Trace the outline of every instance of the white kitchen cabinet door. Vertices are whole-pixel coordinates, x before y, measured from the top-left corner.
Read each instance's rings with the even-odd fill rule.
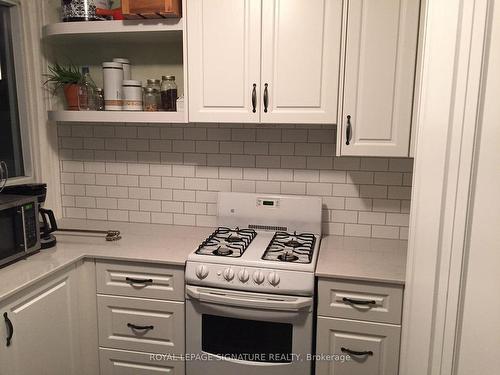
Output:
[[[189,93],[189,122],[259,122],[260,118],[258,109],[260,94],[260,47],[261,25],[261,0],[189,0],[188,5],[188,59]],[[252,101],[254,97],[255,111]]]
[[[262,36],[261,123],[337,123],[339,69],[342,21],[342,0],[267,0],[263,2],[262,19]],[[267,107],[265,98],[267,94]]]
[[[1,311],[3,321],[6,313],[12,324],[13,333],[10,345],[6,346],[5,336],[2,336],[2,359],[6,358],[8,362],[6,372],[2,363],[2,374],[29,375],[70,375],[81,374],[80,359],[79,327],[78,310],[78,287],[73,270],[72,271],[49,278],[22,295]],[[8,333],[5,327],[3,335]]]
[[[348,9],[346,29],[342,110],[338,123],[341,127],[339,142],[341,155],[378,156],[394,156],[403,157],[408,156],[410,136],[419,18],[419,0],[348,0],[344,9]]]
[[[317,332],[317,343],[316,352],[319,357],[316,362],[316,375],[398,375],[400,326],[333,318],[318,317]],[[336,360],[327,357],[332,355],[344,356],[344,362],[340,357]],[[349,355],[350,359],[345,361],[346,355]]]

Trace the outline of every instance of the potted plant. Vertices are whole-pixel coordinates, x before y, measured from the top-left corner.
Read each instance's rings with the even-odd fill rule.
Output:
[[[73,64],[69,64],[68,66],[63,66],[57,63],[48,66],[50,73],[46,74],[47,80],[44,84],[52,84],[54,92],[55,92],[62,88],[64,93],[68,110],[79,110],[79,88],[83,78],[83,76],[78,67]]]

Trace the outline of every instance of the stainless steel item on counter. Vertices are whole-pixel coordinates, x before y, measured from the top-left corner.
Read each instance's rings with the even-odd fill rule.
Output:
[[[96,109],[99,111],[103,111],[105,110],[104,97],[104,92],[102,88],[96,88]]]
[[[123,94],[122,90],[123,72],[123,66],[121,63],[113,62],[104,62],[102,65],[103,70],[104,86],[104,92],[105,110],[122,111],[122,104]]]
[[[123,80],[131,80],[131,65],[130,60],[129,60],[125,58],[115,58],[114,57],[113,62],[120,63],[122,64],[123,70]]]
[[[94,0],[61,0],[61,15],[62,21],[66,22],[83,21],[91,21],[99,19],[96,15],[96,5]]]
[[[197,250],[188,256],[185,273],[186,283],[186,353],[206,360],[186,361],[186,373],[193,375],[237,374],[242,375],[310,375],[312,371],[312,362],[306,358],[313,352],[313,314],[315,277],[314,272],[321,239],[321,198],[311,197],[234,193],[219,193],[217,201],[218,222],[220,227],[199,246]]]
[[[123,80],[122,86],[123,98],[122,106],[124,111],[143,111],[143,93],[141,81],[131,80]]]
[[[4,266],[17,260],[22,259],[40,250],[40,236],[38,220],[38,205],[36,197],[28,196],[5,194],[0,194],[0,266]]]
[[[117,230],[94,230],[78,229],[62,228],[58,228],[57,231],[60,232],[70,233],[91,234],[104,234],[104,239],[107,241],[117,241],[121,239],[121,232]]]

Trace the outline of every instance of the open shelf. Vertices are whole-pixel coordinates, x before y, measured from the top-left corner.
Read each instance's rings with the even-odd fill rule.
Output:
[[[63,110],[59,111],[49,111],[48,116],[49,120],[59,122],[87,122],[120,123],[182,123],[186,122],[185,116],[185,112],[180,111],[176,112],[164,112],[124,111],[72,111]]]
[[[80,40],[102,40],[131,39],[142,40],[146,41],[159,35],[171,34],[173,35],[177,34],[182,35],[183,25],[183,19],[171,18],[165,19],[133,20],[100,21],[78,22],[63,22],[46,25],[43,29],[43,37],[52,40],[65,40],[71,37],[71,41]]]

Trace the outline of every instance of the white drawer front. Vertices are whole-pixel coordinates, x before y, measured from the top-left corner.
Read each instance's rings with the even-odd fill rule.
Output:
[[[316,364],[316,375],[398,375],[400,330],[399,326],[377,323],[362,322],[340,319],[318,317],[317,351],[318,357]],[[344,360],[334,360],[325,357],[333,354],[344,356]]]
[[[397,324],[401,323],[403,288],[398,286],[385,285],[326,280],[320,279],[318,283],[318,315],[370,321]]]
[[[168,353],[178,355],[184,354],[185,342],[184,335],[184,303],[180,302],[163,301],[128,297],[119,297],[103,295],[98,295],[99,345],[104,347],[129,350],[147,351],[154,353]]]
[[[120,262],[102,262],[98,261],[96,264],[97,278],[97,287],[98,293],[137,297],[184,301],[184,273],[182,269],[165,266]]]
[[[173,359],[165,357],[162,359],[158,356],[153,357],[157,360],[152,360],[149,353],[100,348],[99,350],[100,366],[100,375],[157,375],[161,374],[176,375],[185,375],[185,365],[183,360],[179,359]]]

